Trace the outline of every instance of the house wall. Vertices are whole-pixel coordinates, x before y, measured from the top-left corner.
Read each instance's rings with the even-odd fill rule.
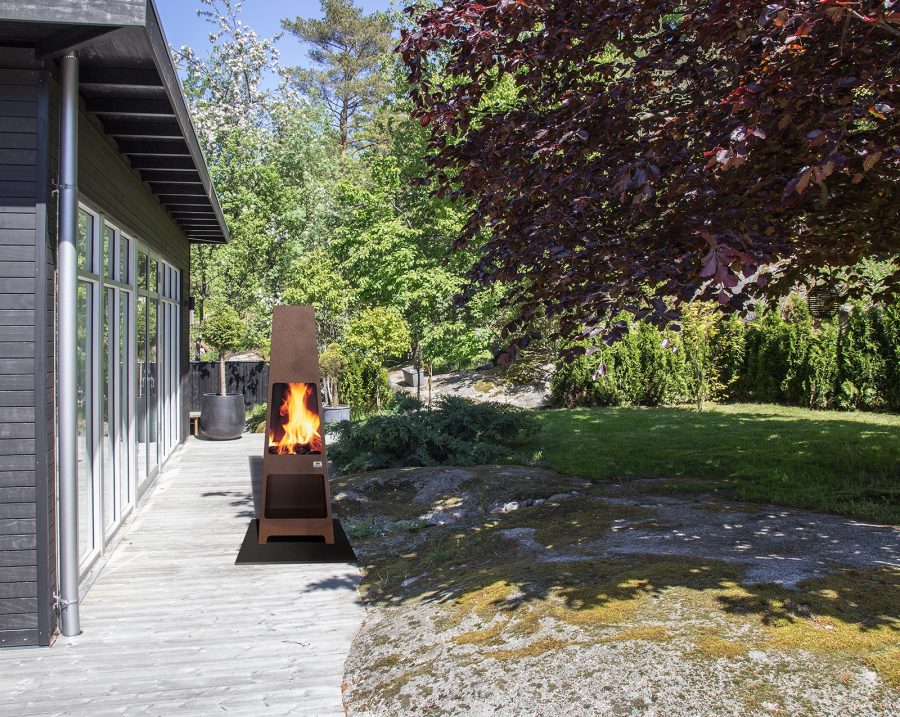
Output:
[[[47,295],[52,284],[46,240],[47,163],[47,74],[41,71],[0,69],[0,646],[48,644],[54,629],[51,584],[55,584],[55,557],[51,535],[55,533],[53,485],[52,398],[52,360],[48,360],[47,342],[52,342],[52,322],[48,323],[48,313],[53,302]]]
[[[36,69],[4,69],[0,52],[0,646],[49,645],[57,628],[52,596],[56,590],[56,495],[54,385],[56,202],[51,190],[57,174],[59,93],[56,81],[48,71]],[[182,272],[181,395],[188,396],[189,374],[188,336],[189,240],[117,151],[96,119],[82,111],[79,120],[79,192],[83,198],[115,219],[122,229],[161,255]],[[184,400],[181,424],[182,440],[188,435],[189,401]]]

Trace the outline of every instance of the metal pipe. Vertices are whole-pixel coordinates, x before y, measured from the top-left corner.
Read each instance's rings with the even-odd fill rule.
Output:
[[[76,241],[78,202],[77,189],[78,159],[79,60],[76,53],[71,52],[61,57],[59,165],[59,193],[57,287],[58,298],[57,315],[57,400],[58,474],[59,516],[60,628],[63,635],[74,636],[80,634],[79,597],[78,501],[77,443],[77,381],[76,362],[77,340],[77,256]]]

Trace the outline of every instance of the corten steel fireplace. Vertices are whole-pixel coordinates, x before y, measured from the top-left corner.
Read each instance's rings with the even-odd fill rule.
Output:
[[[308,306],[276,306],[274,310],[269,374],[268,405],[258,532],[259,544],[266,544],[271,536],[324,536],[326,544],[334,544],[334,537],[323,425],[319,391],[319,372],[314,311]]]

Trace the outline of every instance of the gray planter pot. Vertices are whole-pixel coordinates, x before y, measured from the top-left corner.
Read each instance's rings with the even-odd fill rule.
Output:
[[[337,406],[325,406],[323,409],[323,414],[324,422],[326,425],[338,423],[350,420],[350,406],[344,405]]]
[[[424,373],[423,369],[416,370],[415,366],[408,366],[401,369],[403,376],[405,385],[413,387],[417,387],[424,382]]]
[[[199,427],[201,434],[212,440],[228,440],[240,438],[245,429],[245,411],[243,394],[230,394],[224,395],[208,393],[203,395],[201,399],[201,413],[199,421]]]

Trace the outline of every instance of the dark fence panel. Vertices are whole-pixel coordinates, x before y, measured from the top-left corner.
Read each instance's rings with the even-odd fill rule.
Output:
[[[268,385],[268,363],[263,361],[235,361],[226,363],[226,384],[228,393],[243,393],[246,408],[265,403]],[[205,393],[219,393],[219,364],[214,362],[190,362],[190,411],[200,411],[200,398]]]

